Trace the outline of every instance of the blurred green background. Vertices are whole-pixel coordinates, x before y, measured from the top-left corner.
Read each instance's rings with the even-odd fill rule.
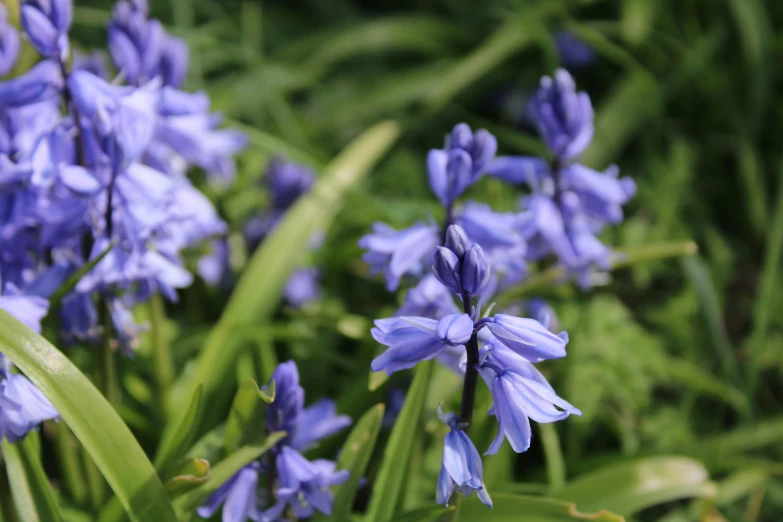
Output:
[[[424,158],[428,149],[441,146],[444,135],[459,121],[487,129],[498,137],[500,154],[541,154],[544,147],[522,118],[525,98],[560,62],[551,35],[566,28],[591,45],[599,56],[591,66],[572,71],[579,87],[590,94],[596,111],[596,135],[583,162],[601,170],[613,162],[640,187],[623,224],[605,233],[606,243],[638,254],[632,267],[615,270],[610,285],[585,292],[570,286],[542,286],[533,292],[550,298],[572,340],[567,359],[545,367],[555,388],[585,414],[536,433],[532,449],[519,457],[508,453],[484,459],[489,492],[557,493],[564,478],[583,477],[564,498],[582,497],[581,509],[611,508],[638,521],[783,521],[783,280],[779,277],[783,240],[783,104],[781,83],[783,2],[755,0],[482,1],[454,0],[321,1],[153,0],[150,12],[191,45],[188,88],[206,90],[229,124],[244,129],[251,139],[235,186],[211,194],[235,232],[267,200],[259,181],[265,162],[275,153],[320,168],[363,129],[384,118],[402,124],[402,139],[372,173],[351,190],[314,263],[323,268],[326,297],[305,311],[280,310],[270,330],[280,359],[296,358],[308,396],[332,395],[354,419],[396,387],[405,387],[411,376],[400,375],[370,394],[367,390],[369,363],[378,348],[369,336],[370,320],[390,314],[400,300],[367,274],[356,241],[378,219],[399,227],[442,213],[428,191]],[[228,297],[196,284],[169,313],[168,326],[179,365],[194,355]],[[402,503],[417,508],[432,498],[441,450],[439,436],[416,438]],[[73,40],[86,47],[102,47],[112,1],[77,1]],[[484,180],[469,195],[501,209],[513,209],[518,195],[496,180]],[[459,384],[438,369],[425,406],[430,411]],[[131,406],[124,414],[142,441],[155,439],[155,423],[134,416]],[[494,424],[477,427],[476,444],[481,450],[494,434]],[[244,263],[241,255],[232,261],[238,272]],[[680,255],[655,260],[662,251]]]

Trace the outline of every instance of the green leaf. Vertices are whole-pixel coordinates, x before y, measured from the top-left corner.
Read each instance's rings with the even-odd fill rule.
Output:
[[[82,444],[100,470],[119,499],[133,522],[177,522],[176,516],[154,468],[130,431],[106,400],[92,384],[63,354],[41,337],[4,311],[0,309],[0,351],[10,358],[33,382],[51,402]]]
[[[35,452],[32,439],[29,437],[16,443],[9,443],[7,439],[3,439],[2,446],[14,504],[21,519],[26,522],[61,522],[62,518],[54,493],[49,484],[38,456]]]
[[[435,522],[440,520],[454,510],[454,507],[432,506],[421,508],[403,513],[393,519],[392,522]]]
[[[184,511],[188,512],[192,511],[205,501],[207,497],[245,466],[263,455],[268,451],[280,440],[286,436],[286,432],[276,432],[269,435],[262,444],[244,446],[231,454],[211,468],[209,479],[196,489],[177,500],[176,504]]]
[[[230,454],[246,443],[254,442],[264,431],[266,406],[272,403],[275,397],[275,386],[273,381],[263,389],[259,389],[257,383],[251,379],[243,383],[239,388],[234,398],[225,427],[224,438],[224,449],[226,454]]]
[[[369,522],[386,522],[392,520],[395,508],[406,479],[405,474],[401,471],[406,469],[410,458],[414,435],[421,426],[420,422],[433,368],[433,362],[429,361],[417,365],[414,371],[414,378],[406,396],[404,405],[396,421],[385,449],[382,463],[373,486],[373,494],[370,499],[365,519]]]
[[[624,522],[623,517],[603,510],[588,514],[580,505],[579,509],[575,504],[550,498],[506,494],[500,493],[492,496],[494,506],[491,510],[474,498],[464,499],[462,512],[463,516],[462,520],[468,521],[479,520],[486,522],[560,522],[579,521],[608,522]]]
[[[202,411],[202,402],[203,386],[199,385],[192,397],[183,419],[177,430],[173,432],[170,438],[164,438],[161,443],[154,461],[156,468],[161,469],[184,454],[187,450],[195,434],[195,428],[199,421]]]
[[[541,424],[537,424],[545,457],[548,481],[553,491],[561,488],[565,485],[566,477],[566,470],[559,437],[554,424],[550,423],[545,423]]]
[[[768,472],[758,469],[745,469],[732,474],[718,484],[717,493],[715,499],[715,503],[720,506],[724,506],[729,505],[743,498],[764,487],[770,477]]]
[[[285,282],[296,267],[313,233],[327,228],[339,209],[346,191],[366,174],[380,159],[398,138],[400,131],[398,123],[387,121],[378,124],[363,133],[327,166],[324,174],[309,193],[300,198],[286,214],[250,260],[218,322],[211,332],[197,362],[196,369],[186,382],[192,393],[199,384],[203,382],[207,401],[216,388],[225,382],[235,362],[241,344],[226,342],[234,329],[264,321],[275,310]],[[171,430],[181,422],[174,416],[165,429]]]
[[[175,498],[188,492],[198,487],[206,482],[210,476],[210,465],[208,461],[204,459],[184,459],[177,462],[163,471],[161,475],[164,481],[164,485],[171,498]]]
[[[384,404],[378,404],[363,415],[353,428],[345,442],[337,462],[337,469],[350,471],[350,476],[347,482],[334,488],[334,504],[332,517],[336,520],[348,520],[356,492],[371,458],[382,424],[385,408]],[[326,517],[319,517],[319,519],[326,519]]]
[[[581,509],[588,510],[606,509],[624,516],[630,516],[644,509],[660,504],[680,499],[714,496],[716,489],[715,484],[709,481],[708,472],[700,462],[687,457],[665,456],[648,458],[614,464],[581,476],[556,493],[555,497],[576,503]]]

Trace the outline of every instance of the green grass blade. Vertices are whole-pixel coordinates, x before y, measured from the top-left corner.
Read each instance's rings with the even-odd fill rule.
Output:
[[[561,489],[565,485],[566,477],[566,470],[559,437],[554,424],[548,423],[537,424],[544,452],[546,463],[547,475],[550,487],[554,491]]]
[[[63,521],[57,502],[30,437],[13,444],[4,439],[2,445],[5,462],[14,503],[21,519],[27,522],[59,522]]]
[[[393,522],[435,522],[446,519],[444,517],[454,510],[454,507],[430,506],[403,513],[393,519]]]
[[[202,411],[202,404],[203,386],[199,385],[191,399],[182,422],[170,438],[164,438],[161,442],[158,452],[154,460],[156,468],[160,470],[184,454],[187,450],[195,434],[195,428],[198,424]]]
[[[210,476],[210,465],[208,461],[204,459],[182,459],[160,473],[165,481],[164,485],[171,498],[175,498],[195,489],[206,482]]]
[[[264,433],[266,418],[266,406],[274,401],[275,395],[274,381],[264,389],[260,389],[256,382],[251,379],[242,384],[235,395],[225,427],[224,438],[224,449],[226,454],[231,454],[246,443],[257,442],[255,439]]]
[[[365,413],[357,423],[349,435],[344,444],[337,463],[337,469],[345,469],[350,471],[350,477],[347,482],[334,488],[334,505],[332,518],[336,520],[348,520],[350,515],[356,491],[368,465],[374,449],[381,427],[385,409],[384,404],[378,404]],[[325,520],[328,518],[321,516],[317,520]]]
[[[714,496],[716,488],[714,483],[710,482],[708,472],[701,462],[685,457],[663,456],[643,459],[611,465],[581,476],[553,495],[558,498],[576,503],[580,509],[590,511],[600,509],[606,509],[624,516],[630,516],[649,507],[679,499]]]
[[[411,453],[415,433],[421,426],[420,420],[424,409],[424,404],[432,375],[433,362],[429,361],[417,365],[414,371],[414,377],[410,388],[407,393],[403,407],[395,423],[385,450],[382,463],[373,486],[373,491],[366,514],[365,521],[370,522],[385,522],[392,520],[396,506],[406,480],[405,474],[401,471],[406,469]]]
[[[10,358],[36,385],[54,406],[90,455],[134,522],[176,522],[176,517],[162,484],[154,468],[130,431],[107,401],[85,376],[60,352],[44,339],[4,311],[0,309],[0,351]]]
[[[550,498],[499,493],[492,496],[494,506],[492,510],[486,507],[475,498],[467,498],[463,503],[463,520],[469,521],[480,520],[484,522],[517,522],[524,520],[539,522],[568,522],[581,521],[604,522],[624,522],[623,517],[606,511],[602,509],[594,513],[587,513],[585,509],[572,503]]]
[[[251,258],[218,322],[211,332],[200,355],[194,372],[187,384],[191,391],[200,383],[204,384],[206,401],[226,379],[234,364],[241,343],[227,343],[232,330],[246,325],[255,324],[270,316],[276,307],[284,285],[299,261],[313,233],[328,227],[338,210],[346,191],[366,174],[390,148],[400,134],[398,123],[387,121],[375,125],[357,138],[327,166],[324,174],[309,193],[300,198]],[[167,427],[167,431],[180,424],[176,414]]]

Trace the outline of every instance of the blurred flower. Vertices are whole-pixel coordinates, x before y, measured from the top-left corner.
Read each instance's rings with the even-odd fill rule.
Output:
[[[576,92],[575,82],[566,70],[558,69],[553,77],[546,76],[542,78],[540,86],[531,103],[532,112],[540,134],[553,154],[562,164],[566,164],[580,155],[588,146],[592,138],[594,129],[593,122],[594,115],[589,96],[584,92]]]
[[[297,519],[310,518],[318,511],[328,516],[331,515],[334,498],[330,487],[344,483],[350,477],[347,470],[335,471],[336,466],[334,462],[321,459],[313,461],[308,461],[297,451],[289,447],[283,447],[276,459],[276,463],[279,486],[276,492],[278,503],[277,509],[270,510],[270,514],[280,514],[288,505]]]
[[[222,522],[245,522],[249,519],[259,520],[259,507],[261,503],[257,490],[259,477],[260,463],[254,462],[244,467],[210,495],[207,499],[197,510],[197,514],[203,518],[211,518],[223,505]]]
[[[497,343],[490,341],[484,345],[479,365],[479,372],[492,393],[493,401],[491,413],[497,417],[499,425],[497,437],[485,454],[496,454],[506,437],[516,453],[525,452],[529,447],[531,438],[530,419],[540,423],[548,423],[564,419],[571,414],[581,415],[580,411],[567,402],[557,396],[542,374],[525,358]]]
[[[25,295],[12,283],[6,283],[0,298],[0,308],[8,313],[37,333],[41,333],[41,320],[46,316],[49,306],[48,300],[34,295]]]
[[[359,246],[367,250],[362,259],[369,264],[371,273],[384,273],[388,291],[396,290],[402,277],[407,274],[420,275],[432,260],[432,256],[439,243],[438,232],[435,226],[420,223],[399,231],[383,223],[375,223],[372,228],[372,233],[364,236],[359,240]]]
[[[440,420],[449,426],[451,430],[445,435],[442,465],[440,470],[436,492],[436,503],[448,505],[449,500],[455,491],[465,496],[471,496],[475,490],[481,502],[492,509],[492,502],[483,481],[483,467],[479,453],[468,436],[462,429],[457,415],[453,413],[443,414],[439,404],[438,413]]]
[[[559,32],[554,35],[554,41],[556,49],[560,58],[560,62],[565,68],[573,70],[580,69],[588,66],[596,61],[597,55],[594,49],[571,31],[564,30]]]
[[[21,7],[21,22],[31,43],[40,54],[46,57],[57,59],[61,62],[65,62],[69,55],[68,31],[72,20],[72,5],[71,0],[25,0]]]
[[[427,165],[430,185],[434,193],[444,207],[450,208],[461,194],[470,186],[478,180],[484,169],[495,154],[497,149],[496,139],[490,133],[483,129],[473,132],[466,123],[457,124],[448,137],[444,149],[431,149],[427,158]]]
[[[417,285],[407,291],[403,306],[393,315],[398,316],[419,316],[434,319],[439,319],[446,315],[461,313],[453,299],[454,294],[448,289],[432,274],[427,274]]]
[[[27,433],[44,420],[56,419],[59,415],[51,404],[35,385],[22,375],[12,373],[12,362],[0,352],[0,439],[7,438],[10,442],[14,442],[24,437]]]
[[[300,308],[309,302],[319,298],[321,294],[321,289],[319,283],[319,271],[315,268],[302,268],[294,271],[286,283],[283,292],[284,298],[289,305],[295,308]]]

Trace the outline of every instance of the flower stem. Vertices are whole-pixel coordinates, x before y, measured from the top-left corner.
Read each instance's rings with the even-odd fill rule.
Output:
[[[467,364],[464,382],[463,389],[460,413],[460,419],[467,424],[465,431],[469,432],[472,422],[473,413],[475,402],[475,396],[478,379],[478,373],[476,367],[479,358],[477,333],[475,331],[466,345],[467,355]],[[471,314],[471,301],[470,296],[466,293],[462,293],[463,309],[465,313]]]

